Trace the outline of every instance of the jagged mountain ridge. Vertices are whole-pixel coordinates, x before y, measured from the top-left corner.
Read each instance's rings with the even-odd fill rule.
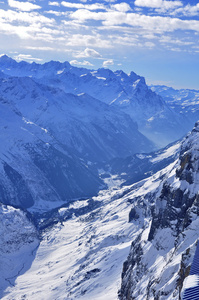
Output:
[[[137,130],[137,126],[128,115],[122,112],[116,107],[112,107],[86,94],[76,95],[66,93],[60,89],[41,84],[28,77],[12,77],[8,76],[0,79],[1,134],[2,147],[0,151],[1,165],[1,174],[0,187],[1,199],[3,203],[22,207],[48,210],[72,199],[88,197],[95,195],[103,185],[103,181],[99,177],[97,169],[98,165],[114,157],[127,155],[146,150],[152,150],[154,146]]]
[[[184,89],[174,89],[174,88],[161,85],[150,85],[151,90],[154,91],[163,97],[166,101],[167,102],[172,104],[173,105],[178,105],[187,106],[191,105],[198,104],[199,96],[199,92],[198,90]]]
[[[0,59],[0,69],[4,74],[18,76],[22,77],[27,76],[34,78],[34,80],[49,86],[59,88],[68,93],[77,94],[86,93],[95,98],[112,106],[115,105],[125,112],[130,115],[137,124],[140,131],[160,147],[166,146],[169,143],[180,138],[187,133],[187,122],[186,117],[172,110],[163,100],[160,96],[153,92],[147,86],[144,78],[132,72],[128,75],[120,70],[114,72],[108,69],[89,70],[89,69],[73,67],[67,62],[62,63],[52,61],[42,65],[34,63],[30,64],[26,62],[17,62],[3,55]]]
[[[143,152],[146,147],[153,148],[152,144],[138,132],[136,124],[131,120],[129,116],[123,113],[115,107],[113,108],[86,94],[75,95],[66,93],[59,89],[53,88],[40,84],[29,78],[20,78],[13,77],[0,81],[0,97],[15,108],[28,120],[44,128],[57,140],[82,157],[88,152],[87,156],[91,161],[95,159],[95,161],[109,159],[115,156],[125,156],[133,152]],[[135,144],[135,140],[139,140],[139,144]]]
[[[186,116],[186,120],[188,121],[187,126],[188,124],[188,130],[191,130],[193,126],[193,120],[196,122],[199,118],[199,91],[197,90],[183,89],[175,89],[171,87],[164,86],[158,85],[151,85],[150,87],[152,91],[154,91],[158,94],[164,99],[168,106],[172,108],[176,113]]]
[[[162,179],[155,190],[144,192],[132,201],[133,206],[129,215],[130,221],[136,224],[143,220],[141,232],[132,243],[131,250],[127,260],[124,264],[122,279],[122,287],[120,293],[120,299],[124,300],[131,299],[181,299],[181,293],[185,277],[189,275],[190,265],[192,261],[198,238],[199,207],[198,198],[198,178],[199,170],[198,165],[199,143],[199,123],[196,123],[195,127],[182,143],[181,150],[179,157],[169,168],[161,172]]]

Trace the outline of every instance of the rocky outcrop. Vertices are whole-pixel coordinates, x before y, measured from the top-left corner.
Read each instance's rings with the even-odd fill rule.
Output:
[[[147,225],[142,225],[142,233],[133,241],[128,259],[124,264],[122,276],[122,284],[119,296],[121,300],[138,300],[181,299],[181,291],[184,279],[189,275],[190,265],[194,254],[199,233],[198,224],[199,226],[199,201],[198,188],[199,170],[198,166],[199,156],[199,123],[196,123],[194,129],[183,141],[179,157],[170,170],[167,169],[162,180],[156,190],[153,201],[151,203],[151,195],[147,193],[142,197],[134,201],[129,217],[131,222],[137,222],[137,213],[138,207],[143,207],[143,213],[148,221]],[[144,202],[146,206],[142,205]]]
[[[35,256],[35,254],[39,245],[39,235],[37,231],[28,214],[24,212],[19,209],[16,209],[10,206],[2,205],[0,202],[0,221],[1,225],[0,232],[1,239],[0,240],[0,264],[1,268],[0,277],[0,298],[2,299],[4,295],[5,291],[7,287],[15,285],[15,281],[18,276],[22,274],[29,269]]]

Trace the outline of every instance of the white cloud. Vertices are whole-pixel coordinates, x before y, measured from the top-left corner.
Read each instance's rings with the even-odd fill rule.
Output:
[[[87,48],[85,50],[75,55],[74,56],[78,58],[79,56],[79,58],[82,57],[89,57],[96,58],[100,58],[102,57],[100,53],[93,49]]]
[[[60,3],[58,2],[53,2],[49,1],[48,4],[51,6],[60,6]]]
[[[92,66],[94,65],[89,62],[90,61],[85,61],[85,60],[82,62],[75,60],[73,60],[69,62],[71,63],[69,64],[76,65],[91,66]]]
[[[45,36],[45,41],[48,41],[47,36],[55,34],[59,34],[60,31],[56,30],[53,28],[51,28],[52,24],[54,27],[55,23],[55,19],[48,18],[36,12],[19,12],[11,10],[7,10],[5,14],[5,10],[0,10],[0,32],[3,33],[10,35],[16,35],[22,39],[35,39],[37,35],[38,37],[42,34],[46,35]]]
[[[32,46],[26,46],[25,49],[33,50],[46,51],[55,51],[56,49],[52,47],[44,47],[40,46],[36,47]]]
[[[197,5],[192,6],[189,4],[184,7],[179,8],[174,11],[173,14],[175,15],[180,14],[186,16],[193,16],[198,15],[199,11],[199,3],[195,4]]]
[[[186,46],[193,45],[193,42],[187,41],[183,39],[181,40],[178,38],[172,38],[169,36],[161,36],[160,41],[159,39],[160,43],[165,44],[174,44],[180,46]]]
[[[27,60],[32,62],[33,61],[39,61],[39,62],[43,61],[43,59],[31,57],[33,56],[29,54],[18,54],[18,55],[13,58],[18,61]]]
[[[45,13],[54,15],[58,17],[65,16],[67,16],[68,13],[66,12],[57,11],[51,10],[47,10],[49,11],[45,11]]]
[[[130,5],[124,2],[122,2],[118,4],[111,5],[111,9],[112,8],[118,11],[122,12],[126,12],[131,10],[131,7],[129,6]]]
[[[84,22],[87,20],[105,21],[111,20],[111,18],[116,19],[116,17],[120,18],[123,15],[125,15],[125,13],[116,11],[102,12],[94,12],[87,9],[79,9],[74,12],[71,12],[69,16],[70,16],[71,19],[75,19],[79,21],[80,22]],[[121,20],[120,23],[121,25]]]
[[[55,23],[54,19],[50,18],[48,18],[38,13],[34,12],[17,12],[12,10],[8,10],[5,12],[4,10],[0,9],[0,19],[1,21],[7,23],[5,24],[12,23],[12,22],[16,24],[16,26],[19,25],[25,24],[36,25],[37,27],[41,24],[44,25],[51,25]],[[18,24],[16,23],[17,21],[18,23]]]
[[[120,45],[118,46],[140,46],[141,44],[139,42],[140,38],[136,38],[134,35],[126,34],[122,36],[116,34],[114,35],[109,35],[109,37],[107,37],[115,43],[113,44],[119,44],[116,46]]]
[[[5,36],[15,39],[18,49],[23,46],[23,49],[49,51],[70,51],[69,59],[78,59],[74,63],[81,65],[92,65],[86,60],[82,62],[80,58],[95,58],[104,60],[103,57],[107,57],[107,49],[111,49],[114,56],[114,50],[118,51],[122,48],[132,47],[133,52],[140,48],[155,48],[158,41],[160,46],[167,48],[172,46],[182,48],[183,46],[194,45],[196,39],[193,35],[193,33],[199,32],[199,21],[197,20],[176,17],[177,12],[184,14],[194,14],[199,8],[199,4],[192,6],[188,5],[184,7],[179,6],[181,1],[151,0],[136,0],[137,3],[151,5],[157,12],[161,3],[168,7],[178,6],[175,10],[169,12],[169,17],[154,15],[149,15],[133,12],[127,2],[116,3],[104,3],[88,4],[81,1],[75,3],[66,1],[60,2],[55,1],[49,1],[48,4],[54,6],[60,5],[59,11],[38,12],[32,11],[4,10],[0,8],[0,32],[5,40]],[[175,38],[176,35],[181,36],[177,30],[187,31],[186,38]],[[114,60],[108,60],[104,62],[104,66],[112,65]],[[172,40],[167,41],[162,38],[167,35],[172,36]],[[8,0],[12,3],[25,3],[32,4],[29,2],[23,2]],[[53,14],[57,16],[49,15],[47,13]],[[64,9],[64,5],[69,9]],[[20,45],[20,40],[24,39]],[[137,6],[138,9],[143,9]]]
[[[67,46],[76,47],[76,46],[80,46],[100,48],[112,48],[113,46],[110,41],[104,38],[104,39],[98,34],[96,33],[95,35],[89,34],[91,35],[76,34],[72,34],[68,36],[66,42],[65,42]]]
[[[161,16],[152,16],[142,15],[135,13],[128,13],[116,11],[102,12],[93,12],[86,10],[78,10],[71,13],[69,18],[77,20],[80,22],[84,22],[87,20],[91,20],[102,21],[103,26],[116,26],[125,24],[131,26],[141,28],[149,31],[153,33],[171,32],[177,30],[188,30],[199,31],[199,21],[195,20],[182,20],[178,18],[165,17]]]
[[[28,2],[23,2],[12,0],[8,0],[8,5],[11,7],[16,8],[21,11],[30,11],[40,9],[41,7],[35,4],[31,3],[27,1]]]
[[[181,52],[184,51],[180,48],[168,47],[169,50],[175,52]]]
[[[114,65],[113,59],[110,59],[103,62],[103,67],[107,67],[111,65]]]
[[[61,5],[63,5],[65,7],[70,8],[81,9],[96,10],[104,10],[107,8],[102,4],[97,3],[93,4],[89,4],[75,3],[63,1],[62,0]]]
[[[155,44],[152,42],[146,42],[145,41],[144,46],[151,49],[155,47]]]
[[[135,6],[143,7],[154,8],[169,9],[175,9],[177,7],[183,6],[182,2],[180,1],[176,1],[158,0],[136,0],[134,3]]]

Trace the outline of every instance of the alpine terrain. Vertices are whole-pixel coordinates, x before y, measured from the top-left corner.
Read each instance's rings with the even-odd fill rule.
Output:
[[[199,200],[198,195],[199,173],[199,139],[198,104],[187,96],[186,103],[182,98],[177,105],[172,93],[162,93],[162,88],[148,88],[144,78],[134,73],[126,74],[122,71],[112,71],[105,68],[94,70],[73,67],[67,62],[62,63],[53,61],[43,64],[17,62],[5,55],[0,57],[0,218],[1,222],[0,257],[0,298],[4,300],[39,300],[134,300],[179,300],[186,296],[188,288],[198,286],[198,275],[190,273],[199,235]]]

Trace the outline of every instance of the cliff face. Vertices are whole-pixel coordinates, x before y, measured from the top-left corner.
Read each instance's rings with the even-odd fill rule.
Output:
[[[0,264],[1,268],[0,277],[0,299],[2,299],[4,295],[9,293],[9,286],[14,287],[16,283],[17,277],[23,274],[28,270],[31,265],[36,253],[37,249],[39,245],[39,237],[36,229],[31,220],[30,215],[24,212],[19,209],[16,209],[10,206],[2,205],[0,202],[0,220],[1,224],[0,233],[1,238],[0,241]]]
[[[198,193],[199,173],[199,123],[196,123],[194,129],[183,141],[179,158],[169,167],[160,172],[158,179],[162,178],[153,193],[149,192],[132,200],[132,207],[129,220],[132,222],[140,222],[141,233],[133,240],[128,258],[123,267],[122,280],[122,285],[119,294],[121,300],[162,299],[181,299],[181,292],[184,280],[188,275],[195,250],[199,233],[199,197]],[[141,214],[144,221],[140,221]]]

